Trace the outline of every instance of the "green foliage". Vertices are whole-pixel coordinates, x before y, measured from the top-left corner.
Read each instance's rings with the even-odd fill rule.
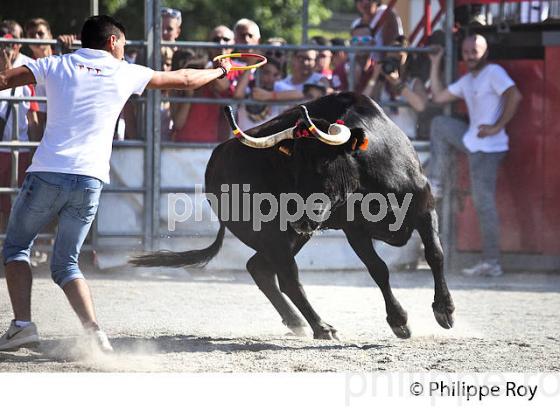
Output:
[[[281,36],[285,38],[291,43],[300,43],[302,32],[302,0],[163,0],[161,5],[180,9],[183,14],[183,32],[180,39],[189,40],[206,40],[211,29],[221,23],[231,27],[239,19],[245,17],[255,21],[260,25],[262,38]],[[55,35],[66,33],[78,33],[89,12],[89,0],[19,0],[15,2],[4,2],[0,10],[0,17],[16,19],[22,24],[29,18],[40,16],[48,20]],[[144,0],[100,0],[100,13],[113,15],[124,23],[127,28],[127,39],[140,39],[144,37]],[[316,26],[331,16],[333,11],[354,9],[353,0],[309,0],[309,26]]]
[[[291,43],[298,43],[301,39],[302,17],[302,0],[222,0],[218,3],[214,0],[168,0],[163,3],[169,7],[180,9],[183,13],[183,30],[186,31],[184,38],[191,40],[202,40],[206,39],[209,31],[216,25],[223,24],[232,27],[239,18],[248,18],[256,21],[261,30],[262,38],[275,37],[280,36],[285,38]],[[309,25],[316,25],[330,17],[331,11],[324,6],[322,0],[309,0]]]

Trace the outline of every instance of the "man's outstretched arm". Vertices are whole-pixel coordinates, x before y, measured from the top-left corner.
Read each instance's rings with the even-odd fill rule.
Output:
[[[9,89],[24,85],[36,83],[35,78],[31,71],[25,66],[19,67],[0,72],[0,91],[2,90]]]
[[[205,69],[182,69],[168,72],[158,71],[154,72],[153,76],[146,88],[159,89],[182,89],[193,90],[203,86],[212,81],[221,77],[231,69],[231,63],[227,60],[223,60],[217,68]]]

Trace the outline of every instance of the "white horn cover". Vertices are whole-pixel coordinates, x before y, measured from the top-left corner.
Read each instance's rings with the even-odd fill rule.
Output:
[[[305,106],[301,105],[300,108],[302,112],[304,120],[307,124],[310,132],[314,135],[321,141],[329,145],[341,145],[347,142],[351,136],[351,132],[349,128],[342,124],[335,123],[330,125],[328,129],[328,133],[324,133],[314,125]]]
[[[253,148],[262,149],[272,147],[281,141],[287,139],[293,139],[293,133],[295,126],[271,135],[260,138],[252,137],[242,131],[238,126],[235,120],[231,106],[225,106],[224,110],[229,123],[235,137],[243,144]]]

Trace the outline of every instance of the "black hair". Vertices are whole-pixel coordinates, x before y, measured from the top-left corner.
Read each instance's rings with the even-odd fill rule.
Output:
[[[94,49],[104,49],[107,41],[110,37],[112,35],[119,37],[126,34],[124,25],[112,17],[105,15],[100,15],[98,16],[92,16],[87,19],[84,24],[81,31],[81,37],[82,47]]]
[[[348,41],[344,39],[339,37],[336,37],[331,39],[331,44],[334,46],[346,46],[348,45]]]
[[[278,60],[273,57],[267,57],[267,64],[269,64],[273,66],[280,72],[282,72],[282,65],[279,60]]]
[[[310,43],[322,46],[327,46],[331,45],[331,42],[327,38],[323,36],[317,35],[318,36],[314,36],[310,39]]]

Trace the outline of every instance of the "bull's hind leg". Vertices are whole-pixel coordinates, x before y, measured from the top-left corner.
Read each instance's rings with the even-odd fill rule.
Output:
[[[419,217],[417,228],[425,247],[425,257],[433,273],[435,288],[434,302],[432,306],[435,317],[438,323],[444,328],[449,329],[453,326],[454,320],[453,318],[454,306],[450,293],[447,286],[443,271],[444,258],[442,246],[439,238],[437,216],[435,210],[432,210]]]
[[[366,266],[370,274],[381,290],[385,303],[387,316],[386,319],[395,335],[400,338],[408,338],[412,335],[407,324],[407,314],[395,297],[392,292],[389,280],[389,271],[387,266],[374,249],[371,237],[365,233],[356,231],[351,229],[344,230],[349,243],[357,255]]]
[[[290,305],[281,292],[276,281],[276,273],[271,268],[269,264],[261,254],[257,252],[247,263],[247,269],[253,278],[259,288],[269,300],[280,315],[284,324],[297,336],[305,336],[306,323],[294,309]]]
[[[336,329],[322,320],[312,307],[308,300],[302,285],[299,280],[298,268],[293,255],[282,252],[276,252],[272,253],[267,253],[266,257],[270,264],[278,274],[279,285],[283,293],[287,295],[292,302],[303,315],[312,328],[315,339],[338,339]]]

